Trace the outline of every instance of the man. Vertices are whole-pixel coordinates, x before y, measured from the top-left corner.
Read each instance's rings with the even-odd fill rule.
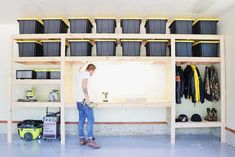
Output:
[[[81,75],[80,79],[78,92],[79,96],[78,97],[77,106],[79,113],[79,131],[80,141],[80,145],[87,145],[97,149],[101,147],[97,144],[93,135],[94,117],[94,112],[91,103],[88,91],[88,85],[89,79],[93,74],[96,68],[96,66],[92,64],[89,64],[86,69],[86,71],[82,72]],[[87,118],[87,130],[88,134],[87,135],[87,139],[85,138],[84,131],[84,125]]]

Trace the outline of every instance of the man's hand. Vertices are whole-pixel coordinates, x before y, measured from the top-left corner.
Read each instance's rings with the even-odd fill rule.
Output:
[[[90,99],[88,98],[89,99],[86,98],[85,102],[89,107],[90,103]]]

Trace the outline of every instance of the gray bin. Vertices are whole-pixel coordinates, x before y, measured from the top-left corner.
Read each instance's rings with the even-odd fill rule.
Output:
[[[122,34],[123,33],[134,33],[132,34],[136,33],[140,33],[140,27],[142,19],[128,19],[124,18],[126,19],[121,19]]]
[[[35,18],[36,19],[31,18],[33,19],[21,18],[23,19],[19,19],[17,20],[19,24],[19,33],[22,34],[34,34],[43,33],[44,30],[43,23],[39,20]]]
[[[217,34],[217,27],[218,19],[203,19],[196,21],[193,25],[193,33],[196,34]]]
[[[49,70],[49,78],[52,79],[60,79],[61,78],[61,74],[60,70]]]
[[[193,21],[195,20],[191,19],[177,19],[175,20],[171,23],[169,27],[170,29],[170,33],[173,34],[192,34],[193,32],[192,33]]]
[[[92,33],[92,30],[93,26],[91,22],[88,18],[71,18],[70,20],[69,18],[70,24],[70,33]]]
[[[175,52],[176,56],[183,57],[192,57],[193,55],[192,51],[193,41],[187,40],[176,40],[175,48]]]
[[[123,56],[140,56],[141,45],[142,41],[140,40],[121,40],[121,44],[122,48]]]
[[[219,53],[217,52],[219,52],[218,48],[219,44],[219,41],[200,41],[196,43],[193,46],[193,56],[200,57],[219,57]]]
[[[44,43],[43,44],[43,56],[61,56],[61,41],[59,40],[44,40],[40,42]]]
[[[89,40],[71,40],[67,41],[70,43],[70,56],[91,56],[92,54],[92,47],[93,47]]]
[[[19,57],[28,57],[43,56],[43,52],[42,45],[40,42],[34,41],[17,41],[18,45],[19,53]]]
[[[170,41],[166,40],[148,40],[146,44],[145,43],[146,51],[146,56],[166,56],[167,50],[167,43]]]
[[[116,23],[116,19],[95,19],[96,25],[96,33],[115,33]]]
[[[34,70],[16,70],[16,79],[35,79],[36,78],[36,74]]]
[[[67,33],[68,27],[68,26],[65,21],[66,20],[64,20],[61,18],[54,18],[56,19],[49,18],[45,18],[43,19],[44,25],[44,32],[45,34],[58,33]]]
[[[96,48],[97,56],[116,56],[116,47],[117,45],[116,40],[97,40],[95,41],[96,45]]]
[[[167,19],[159,18],[149,18],[148,20],[147,18],[145,25],[146,33],[149,34],[165,34],[166,32],[166,27]]]

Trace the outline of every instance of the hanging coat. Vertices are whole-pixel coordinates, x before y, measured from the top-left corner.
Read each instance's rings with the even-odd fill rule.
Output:
[[[205,99],[209,101],[213,101],[212,96],[210,82],[210,74],[211,68],[206,66],[205,68],[204,79],[204,87]]]
[[[219,101],[220,97],[220,88],[219,84],[218,75],[215,67],[213,66],[211,66],[210,79],[210,84],[211,90],[212,100],[214,100]]]
[[[177,66],[176,64],[176,90],[175,88],[176,92],[176,103],[179,104],[181,103],[181,98],[183,97],[184,89],[184,81],[183,68],[181,66]]]

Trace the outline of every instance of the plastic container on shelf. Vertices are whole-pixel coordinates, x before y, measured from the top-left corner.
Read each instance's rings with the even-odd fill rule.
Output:
[[[44,27],[44,32],[45,34],[58,33],[67,33],[68,27],[68,23],[65,19],[61,18],[43,18],[42,21],[43,19]]]
[[[44,30],[43,23],[42,21],[36,18],[20,18],[17,20],[19,24],[19,33],[22,34],[36,34],[43,33]]]
[[[95,40],[96,46],[96,50],[97,56],[116,56],[116,48],[117,44],[116,40]]]
[[[34,70],[16,70],[16,79],[35,79],[36,78],[36,74]]]
[[[191,57],[193,56],[192,52],[192,48],[193,44],[194,41],[190,40],[176,40],[175,43],[176,41],[175,46],[175,52],[176,56],[187,57]]]
[[[90,19],[86,17],[71,17],[70,19],[69,17],[70,27],[70,33],[92,33],[92,30],[93,26]]]
[[[142,40],[121,40],[121,44],[122,48],[123,56],[140,56],[140,52],[141,48]]]
[[[43,56],[61,56],[61,41],[59,40],[43,40],[41,41],[43,45]]]
[[[50,77],[50,72],[49,74],[48,70],[35,70],[36,74],[36,79],[49,79]]]
[[[192,30],[194,19],[174,19],[170,25],[169,27],[170,29],[170,33],[173,34],[191,34],[193,33]]]
[[[49,74],[49,78],[52,79],[60,79],[61,78],[61,74],[60,70],[48,70]]]
[[[92,47],[93,47],[90,41],[88,40],[68,40],[68,41],[70,45],[70,56],[91,56],[92,54]]]
[[[19,53],[19,57],[30,57],[43,56],[43,52],[42,45],[40,42],[32,40],[27,40],[29,41],[17,41],[18,45]]]
[[[146,33],[149,34],[165,34],[166,32],[166,24],[168,20],[167,18],[147,18],[146,21],[145,25]]]
[[[219,41],[198,41],[200,42],[196,42],[193,46],[193,56],[202,57],[218,57],[219,55],[218,51]]]
[[[115,33],[116,23],[116,19],[114,18],[105,18],[105,17],[103,18],[99,17],[101,18],[96,17],[98,18],[95,18],[96,28],[96,33]]]
[[[169,41],[167,40],[147,40],[146,45],[145,43],[146,51],[146,56],[166,56],[167,50],[167,45]]]
[[[132,34],[130,33],[136,34],[140,33],[140,27],[142,20],[141,18],[121,18],[121,21],[122,33],[127,34],[125,33],[129,33]]]
[[[193,25],[193,33],[196,34],[217,34],[217,24],[219,20],[220,19],[199,19],[195,21]]]

